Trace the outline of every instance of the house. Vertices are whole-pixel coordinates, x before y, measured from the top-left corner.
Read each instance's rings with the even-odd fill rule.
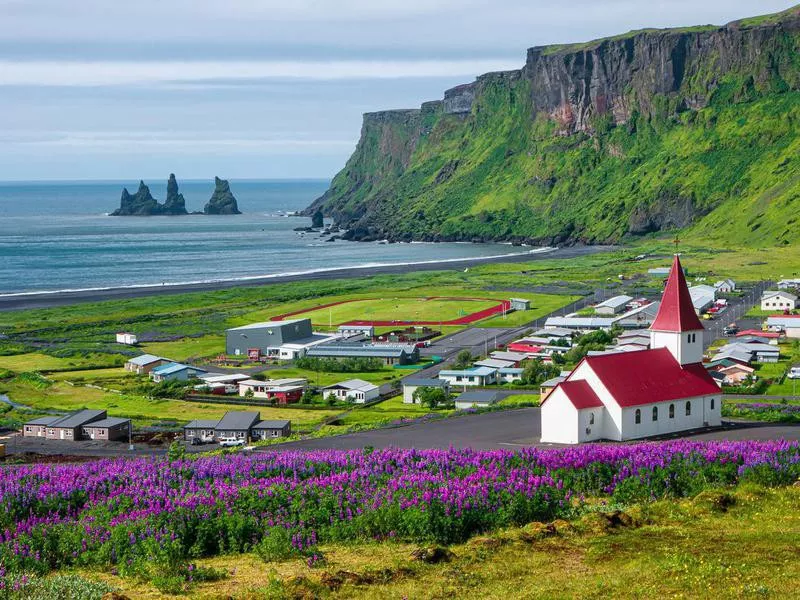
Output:
[[[81,439],[84,426],[90,423],[103,420],[107,418],[107,414],[105,410],[93,409],[84,409],[56,419],[47,424],[45,435],[46,439],[53,439],[75,441]]]
[[[226,330],[226,355],[246,356],[253,360],[259,360],[263,357],[284,360],[293,360],[306,355],[308,350],[322,344],[338,339],[338,335],[316,333],[312,331],[311,319],[306,318],[282,321],[272,321],[256,323]]]
[[[615,315],[624,312],[628,303],[630,303],[633,299],[632,297],[625,295],[618,295],[604,301],[595,305],[595,313],[602,315]]]
[[[121,332],[116,334],[116,343],[120,344],[129,345],[136,345],[138,342],[136,334],[131,333]]]
[[[131,430],[131,419],[112,417],[108,417],[104,419],[87,423],[83,428],[82,437],[87,439],[96,440],[116,441],[130,438]]]
[[[787,311],[791,311],[796,309],[797,301],[797,296],[786,291],[766,291],[762,294],[761,303],[761,310],[766,311],[774,310]]]
[[[216,395],[222,395],[238,393],[240,382],[250,379],[248,375],[236,373],[230,374],[207,373],[199,376],[200,383],[194,386],[194,389],[200,391],[206,391]]]
[[[800,289],[800,279],[785,279],[778,282],[777,285],[778,289],[782,290],[795,289]]]
[[[750,337],[752,336],[766,340],[770,340],[770,343],[777,343],[781,337],[781,333],[777,332],[754,329],[746,329],[735,334],[737,338],[744,337]]]
[[[412,404],[416,403],[414,397],[415,390],[422,388],[438,388],[443,390],[447,396],[450,392],[450,386],[448,382],[442,379],[426,378],[409,378],[403,380],[403,402],[407,404]]]
[[[378,386],[360,379],[352,379],[322,388],[323,397],[327,398],[332,395],[339,400],[352,402],[358,404],[364,404],[376,399],[380,396],[380,391]]]
[[[636,331],[649,326],[655,319],[660,308],[660,301],[655,302],[650,302],[642,303],[637,307],[633,308],[629,311],[619,316],[615,323],[619,327]]]
[[[150,370],[150,379],[157,383],[168,381],[186,381],[197,378],[201,375],[208,372],[203,369],[189,365],[179,363],[169,362]]]
[[[729,360],[741,364],[749,365],[753,361],[753,357],[752,353],[740,348],[729,348],[719,352],[712,357],[711,362],[713,364],[725,360]]]
[[[42,417],[26,422],[23,427],[23,437],[46,437],[47,427],[52,423],[60,419],[62,417],[54,416],[48,416],[46,417]]]
[[[731,279],[723,279],[725,280],[718,281],[714,284],[714,288],[715,288],[718,294],[723,293],[727,294],[736,291],[736,286],[735,282]]]
[[[375,335],[375,327],[372,325],[343,324],[338,327],[338,332],[342,338],[349,338],[361,336],[366,339],[372,339]]]
[[[579,317],[567,316],[565,317],[551,317],[545,320],[545,328],[569,329],[574,331],[605,330],[611,329],[616,321],[613,317]]]
[[[542,442],[570,444],[605,439],[623,441],[721,424],[721,389],[702,364],[704,328],[695,311],[680,261],[676,255],[663,295],[659,311],[651,327],[651,349],[602,355],[584,358],[566,380],[558,384],[541,404]]]
[[[125,370],[140,375],[150,373],[153,369],[169,362],[169,360],[161,357],[149,354],[145,354],[134,358],[132,358],[125,362],[124,367]]]
[[[560,375],[545,381],[540,384],[540,402],[544,400],[552,391],[554,388],[564,381],[565,381],[568,375]]]
[[[244,441],[288,436],[291,432],[290,422],[286,420],[270,420],[262,421],[258,411],[227,411],[220,420],[193,420],[183,427],[185,441],[190,441],[194,438],[198,438],[202,442],[211,442],[226,438],[240,439]]]
[[[574,335],[574,331],[568,329],[555,327],[548,329],[540,329],[533,333],[533,336],[545,338],[558,338],[571,340],[572,336]]]
[[[509,367],[498,369],[498,378],[500,382],[509,383],[522,381],[522,377],[525,370],[521,368]]]
[[[251,433],[252,439],[260,439],[264,440],[291,436],[291,426],[289,420],[262,420],[252,427]]]
[[[488,391],[471,391],[464,392],[457,397],[455,401],[455,406],[457,410],[464,410],[472,408],[486,408],[498,402],[500,395],[498,392]]]
[[[757,332],[757,334],[741,336],[736,335],[736,343],[745,343],[747,344],[752,343],[768,344],[769,345],[778,346],[778,338],[766,337]]]
[[[309,349],[306,354],[308,357],[321,358],[333,358],[342,360],[349,358],[374,358],[379,359],[389,366],[412,364],[419,361],[419,348],[414,344],[366,343],[339,342],[337,343],[329,343]]]
[[[494,369],[508,368],[512,368],[516,366],[516,363],[513,361],[502,360],[491,358],[490,359],[486,359],[474,362],[474,366],[481,367],[486,367]]]
[[[713,306],[716,299],[716,292],[713,287],[702,285],[689,288],[690,298],[696,314],[701,314]]]
[[[183,427],[184,437],[184,441],[190,441],[194,438],[199,438],[201,442],[212,442],[215,438],[215,430],[219,420],[193,420]]]
[[[253,379],[249,379],[239,382],[238,387],[239,396],[244,397],[249,396],[252,392],[252,397],[271,400],[278,404],[283,405],[299,402],[303,394],[308,380],[301,378],[284,378],[282,379],[268,380],[262,381]]]
[[[718,372],[724,374],[724,385],[741,385],[749,377],[753,376],[755,369],[749,366],[736,364],[731,366],[725,367],[718,370]]]
[[[525,311],[530,310],[531,301],[527,299],[517,298],[510,298],[510,309],[514,311]]]
[[[716,356],[741,356],[745,354],[749,354],[752,360],[770,363],[778,362],[780,355],[780,348],[775,345],[756,342],[744,342],[738,341],[733,343],[728,344],[722,348]]]
[[[527,358],[532,354],[538,354],[546,344],[546,340],[542,342],[537,342],[531,339],[524,339],[522,340],[518,340],[507,345],[508,350],[514,353],[525,354]]]
[[[528,359],[527,353],[508,351],[495,351],[490,354],[490,358],[494,359],[512,362],[514,367],[518,367],[524,361]]]
[[[486,367],[473,367],[473,368],[461,370],[443,370],[439,372],[438,378],[445,380],[452,386],[482,386],[491,385],[497,383],[497,369]]]
[[[767,322],[767,326],[768,330],[773,331],[784,332],[787,338],[800,338],[800,315],[776,315],[768,317]]]
[[[251,431],[254,425],[260,421],[260,413],[256,411],[227,411],[216,425],[214,435],[216,439],[225,438],[232,438],[248,440],[251,436]]]

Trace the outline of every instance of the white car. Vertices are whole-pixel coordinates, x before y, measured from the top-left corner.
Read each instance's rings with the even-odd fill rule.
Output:
[[[232,438],[221,438],[219,441],[219,445],[222,447],[233,447],[242,446],[246,443],[244,439],[235,438],[231,437]]]

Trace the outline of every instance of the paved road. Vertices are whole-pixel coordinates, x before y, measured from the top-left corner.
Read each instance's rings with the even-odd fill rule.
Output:
[[[760,321],[747,319],[741,320],[747,312],[759,302],[763,291],[769,288],[773,282],[769,281],[760,281],[743,296],[730,301],[728,308],[717,318],[705,324],[707,333],[704,337],[704,344],[707,349],[715,340],[728,337],[724,334],[725,327],[738,322],[741,329],[752,328],[761,329]]]
[[[538,408],[521,409],[459,417],[389,429],[367,431],[333,437],[293,442],[265,449],[263,451],[279,451],[285,449],[358,449],[368,446],[379,448],[389,447],[445,449],[451,446],[458,448],[494,449],[536,446],[546,447],[551,445],[540,443],[540,413]],[[695,432],[673,437],[697,440],[736,440],[749,439],[764,440],[781,438],[800,441],[800,425],[757,423],[729,423],[719,429]]]

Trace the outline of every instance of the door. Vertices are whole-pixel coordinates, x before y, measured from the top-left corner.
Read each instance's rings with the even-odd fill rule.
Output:
[[[65,439],[65,431],[64,429],[60,429],[60,439]]]

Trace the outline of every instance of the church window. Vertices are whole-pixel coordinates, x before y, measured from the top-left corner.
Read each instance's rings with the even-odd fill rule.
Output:
[[[674,404],[670,404],[669,409],[669,418],[671,418],[671,419],[675,417],[675,408]]]
[[[715,407],[715,400],[713,397],[710,402],[710,408],[713,410]]]
[[[635,414],[635,422],[636,424],[640,424],[641,422],[641,411],[640,409],[636,409]]]
[[[657,421],[658,419],[658,407],[656,407],[654,406],[652,410],[652,421]]]
[[[686,416],[691,416],[691,401],[687,401],[685,407],[685,412]]]
[[[590,412],[589,424],[592,425],[595,423],[595,419],[593,411],[591,414]],[[713,403],[713,400],[712,401]],[[712,407],[713,409],[713,406]]]

